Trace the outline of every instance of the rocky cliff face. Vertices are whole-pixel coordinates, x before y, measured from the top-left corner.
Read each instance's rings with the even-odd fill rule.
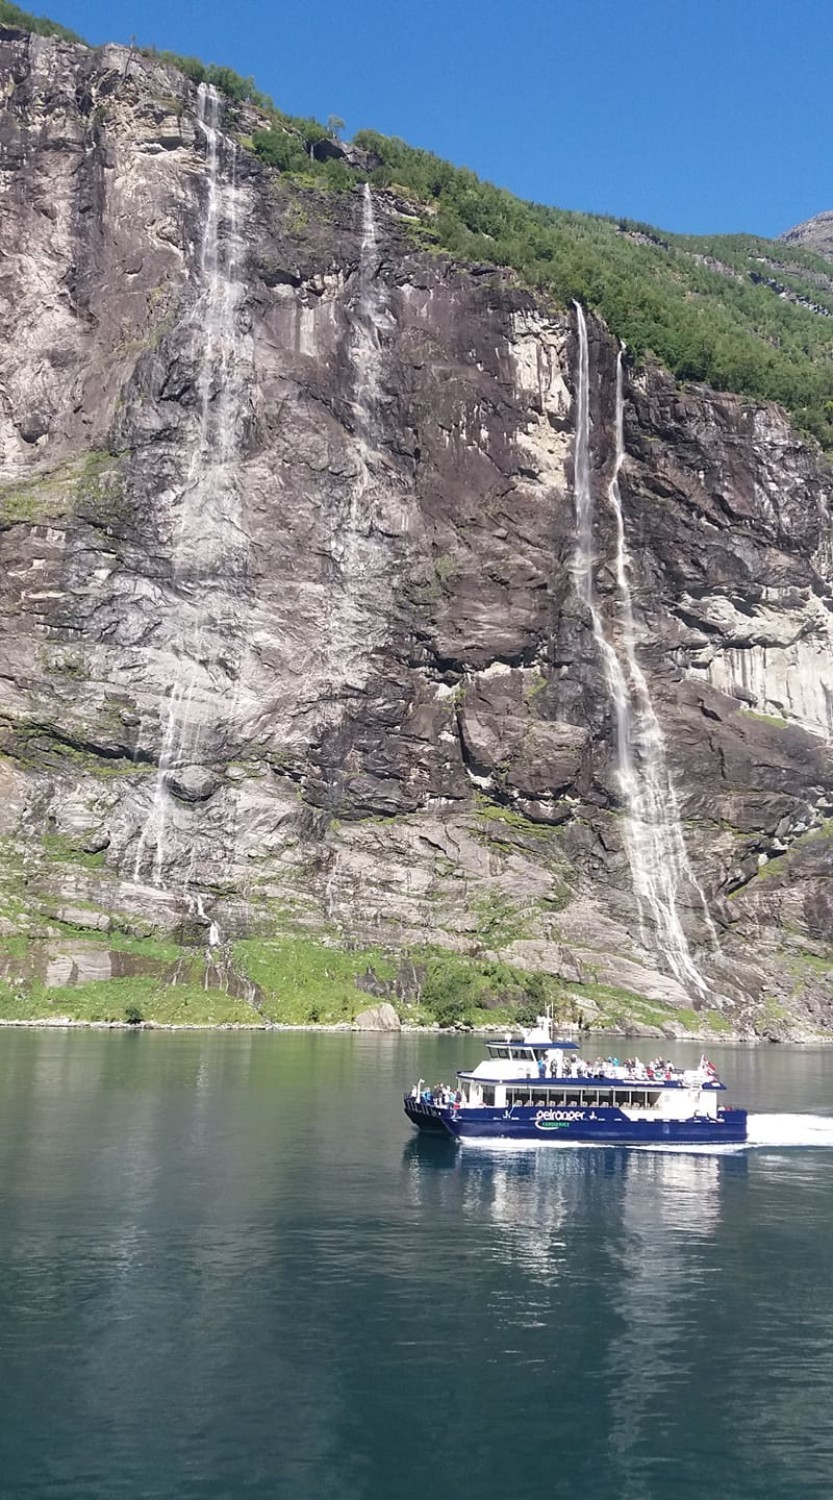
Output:
[[[830,470],[774,409],[677,385],[659,368],[624,372],[624,458],[618,476],[636,652],[647,685],[692,876],[677,892],[680,922],[706,990],[687,995],[635,894],[615,711],[576,567],[574,467],[578,354],[575,316],[549,310],[503,275],[420,253],[409,234],[408,206],[388,194],[312,192],[263,167],[237,140],[252,124],[166,67],[109,47],[97,52],[7,32],[0,35],[0,318],[0,821],[4,931],[41,938],[54,965],[61,932],[152,930],[195,943],[258,932],[307,931],[401,948],[426,941],[500,954],[520,967],[562,975],[589,1011],[608,985],[645,997],[656,1008],[692,1005],[745,1031],[830,1026],[833,1015],[830,874],[833,807]],[[616,596],[616,350],[602,326],[589,325],[589,455],[596,606],[615,648],[624,627]]]
[[[786,243],[803,247],[829,258],[833,258],[833,211],[827,210],[785,232],[781,237]]]

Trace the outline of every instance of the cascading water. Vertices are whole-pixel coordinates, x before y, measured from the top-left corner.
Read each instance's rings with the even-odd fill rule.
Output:
[[[197,893],[195,900],[195,910],[202,923],[208,927],[208,948],[215,948],[221,945],[223,940],[220,928],[216,921],[209,919],[204,907],[204,901],[202,895]]]
[[[172,609],[173,633],[168,645],[173,658],[172,688],[164,703],[157,773],[152,800],[137,846],[133,874],[138,881],[150,875],[153,885],[164,886],[167,863],[175,856],[180,866],[176,879],[190,908],[195,901],[188,888],[196,870],[197,852],[193,839],[177,842],[170,778],[198,765],[206,752],[201,744],[206,728],[217,729],[219,703],[227,704],[234,695],[227,680],[238,624],[228,616],[229,575],[245,573],[247,547],[233,469],[245,392],[246,365],[238,326],[243,287],[239,270],[242,254],[235,146],[220,133],[220,99],[215,90],[201,84],[198,93],[197,123],[205,142],[206,192],[200,260],[200,293],[189,320],[201,350],[196,382],[198,422],[189,465],[179,499],[173,541]]]
[[[378,277],[379,257],[375,215],[371,187],[367,182],[363,185],[362,206],[362,233],[359,274],[358,333],[353,346],[353,363],[355,374],[355,408],[360,439],[372,444],[380,387],[380,359],[379,324],[385,310],[384,288]]]
[[[354,311],[350,353],[354,379],[352,407],[354,438],[359,470],[350,490],[349,506],[334,539],[333,552],[340,574],[340,586],[330,613],[328,635],[329,676],[332,683],[355,674],[355,663],[365,654],[371,622],[364,595],[371,593],[377,606],[379,560],[372,536],[377,491],[378,447],[378,415],[380,399],[381,356],[379,330],[386,308],[385,288],[379,277],[379,253],[373,198],[369,184],[364,184],[362,198],[362,226],[358,279],[358,295]]]
[[[368,531],[371,518],[363,514],[363,501],[372,484],[371,460],[374,453],[380,388],[380,358],[379,325],[385,309],[384,288],[378,277],[379,261],[376,225],[372,193],[369,184],[364,183],[362,199],[362,232],[359,268],[359,294],[351,350],[354,384],[353,410],[359,463],[359,474],[351,492],[350,507],[344,543],[345,555],[358,540],[362,531]]]
[[[619,474],[624,458],[624,383],[621,351],[617,357],[615,461],[607,494],[615,519],[616,553],[615,561],[617,633],[608,630],[595,591],[593,533],[594,507],[590,470],[590,361],[586,321],[583,309],[576,303],[579,350],[579,366],[576,396],[575,489],[577,540],[575,571],[578,592],[588,609],[607,689],[615,713],[617,774],[627,816],[624,822],[624,839],[644,942],[650,917],[659,947],[678,981],[705,995],[709,986],[693,959],[679,915],[679,899],[686,886],[696,892],[712,937],[714,933],[702,891],[692,874],[682,834],[678,806],[667,766],[663,736],[638,659],[619,480]]]

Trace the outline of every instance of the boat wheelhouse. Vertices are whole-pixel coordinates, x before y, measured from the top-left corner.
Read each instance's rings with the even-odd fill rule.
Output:
[[[747,1131],[747,1112],[720,1103],[726,1088],[704,1056],[696,1068],[681,1070],[662,1058],[646,1064],[639,1059],[598,1058],[593,1062],[582,1059],[575,1041],[552,1039],[550,1016],[544,1016],[520,1040],[509,1038],[487,1040],[488,1057],[470,1071],[458,1071],[456,1086],[427,1089],[421,1081],[404,1097],[405,1114],[419,1129],[460,1139],[497,1139],[644,1145],[657,1144],[744,1144]]]

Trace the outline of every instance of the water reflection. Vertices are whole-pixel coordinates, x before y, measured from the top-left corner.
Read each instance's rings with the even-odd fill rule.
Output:
[[[716,1234],[720,1226],[723,1159],[714,1156],[635,1153],[623,1178],[619,1231],[616,1242],[619,1330],[607,1352],[606,1373],[611,1394],[609,1440],[612,1459],[630,1479],[623,1491],[626,1500],[643,1494],[639,1458],[642,1447],[649,1451],[652,1424],[668,1390],[685,1379],[692,1343],[701,1337],[703,1313],[703,1243]]]
[[[5,1421],[0,1427],[3,1500],[130,1500],[139,1492],[168,1500],[341,1496],[361,1500],[447,1488],[458,1474],[480,1495],[596,1495],[602,1486],[624,1500],[644,1500],[672,1486],[676,1500],[692,1500],[715,1473],[725,1495],[761,1500],[828,1495],[833,1440],[824,1407],[833,1379],[833,1310],[819,1293],[833,1274],[828,1226],[833,1153],[768,1151],[737,1157],[590,1148],[494,1152],[411,1136],[401,1113],[400,1076],[448,1076],[454,1040],[320,1037],[13,1037],[0,1038],[0,1325],[4,1329]]]
[[[403,1155],[404,1176],[411,1205],[446,1222],[453,1215],[461,1224],[488,1231],[488,1256],[500,1263],[511,1261],[535,1277],[539,1285],[575,1272],[575,1254],[582,1255],[588,1231],[597,1234],[608,1248],[612,1269],[633,1295],[662,1281],[666,1297],[679,1274],[688,1275],[694,1246],[719,1232],[724,1175],[746,1171],[745,1158],[635,1151],[624,1148],[533,1149],[502,1152],[461,1149],[440,1140],[418,1138],[409,1142]]]

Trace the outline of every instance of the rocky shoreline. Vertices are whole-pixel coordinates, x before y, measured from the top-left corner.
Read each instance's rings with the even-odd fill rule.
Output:
[[[69,1030],[141,1033],[234,1032],[301,1033],[314,1034],[458,1037],[485,1038],[504,1033],[507,1027],[442,1027],[437,1023],[426,1025],[373,1026],[354,1022],[294,1024],[268,1021],[201,1023],[128,1022],[121,1020],[98,1021],[82,1020],[64,1016],[20,1019],[0,1018],[0,1029]],[[736,1047],[768,1047],[772,1046],[821,1047],[833,1045],[833,1035],[826,1033],[789,1034],[783,1037],[760,1036],[756,1037],[710,1032],[678,1032],[668,1035],[655,1028],[618,1030],[591,1027],[582,1033],[583,1038],[612,1038],[634,1040],[663,1039],[669,1041]]]

